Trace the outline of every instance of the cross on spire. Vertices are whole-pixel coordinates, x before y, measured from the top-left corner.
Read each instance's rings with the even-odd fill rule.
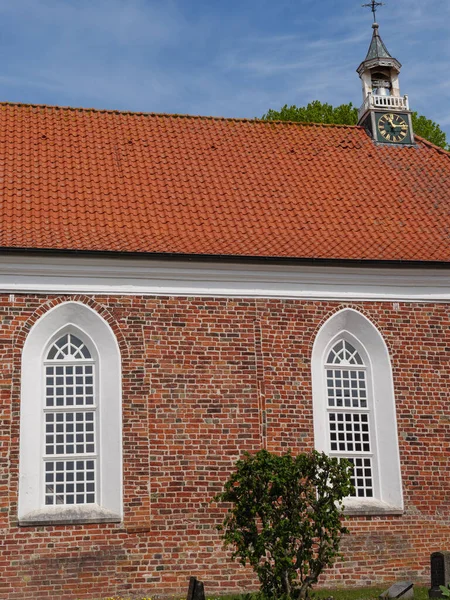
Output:
[[[383,2],[379,2],[375,0],[371,0],[371,2],[360,6],[365,7],[371,8],[372,13],[373,11],[374,22],[376,22],[376,13],[377,7],[382,6],[385,4]]]

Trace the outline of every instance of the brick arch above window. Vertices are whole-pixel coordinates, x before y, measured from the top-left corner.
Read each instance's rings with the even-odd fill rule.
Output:
[[[110,326],[96,311],[82,303],[69,301],[59,304],[41,316],[29,331],[22,351],[21,374],[21,410],[19,499],[18,516],[20,525],[29,525],[57,523],[112,522],[120,521],[122,517],[121,363],[121,356],[116,338]],[[58,406],[59,398],[57,389],[51,395],[53,405],[47,406],[50,393],[45,384],[49,365],[59,362],[68,365],[75,362],[80,351],[84,362],[90,362],[96,378],[96,397],[95,402],[96,436],[99,442],[94,451],[91,447],[81,449],[95,456],[95,499],[86,496],[79,502],[66,502],[72,497],[66,489],[58,496],[55,486],[53,495],[54,501],[49,505],[45,488],[45,470],[50,464],[56,482],[58,467],[66,474],[67,466],[63,460],[45,455],[44,442],[46,419],[61,414],[65,426],[68,416],[81,415],[86,430],[87,418],[93,411],[76,406],[78,400],[64,390],[61,396],[64,406]],[[65,456],[71,448],[67,437],[63,445],[65,460],[70,467],[71,456]],[[80,464],[84,461],[86,479],[90,457],[78,457]],[[90,402],[91,395],[87,394],[85,400]],[[66,428],[63,435],[70,435]],[[55,351],[59,344],[61,352]]]
[[[77,294],[77,296],[59,296],[46,300],[30,315],[22,326],[18,328],[14,335],[14,346],[23,348],[29,332],[39,320],[52,310],[63,304],[72,303],[81,304],[92,310],[104,320],[110,327],[116,339],[121,357],[123,362],[129,359],[129,348],[125,337],[119,326],[114,314],[107,305],[99,303],[91,297],[83,294]]]
[[[358,514],[398,513],[403,511],[403,502],[394,391],[391,363],[387,346],[380,332],[368,318],[354,309],[346,308],[331,316],[320,328],[314,342],[311,361],[312,374],[315,448],[335,456],[347,456],[355,465],[354,476],[359,466],[361,476],[358,482],[356,496],[345,499],[346,512]],[[351,395],[344,401],[346,383],[351,388],[351,376],[363,377],[363,390],[358,387],[358,406],[352,406]],[[354,447],[354,440],[363,432],[366,440],[364,447]]]

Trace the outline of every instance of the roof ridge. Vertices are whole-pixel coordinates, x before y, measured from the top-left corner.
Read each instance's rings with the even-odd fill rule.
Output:
[[[165,113],[149,112],[125,110],[78,107],[30,103],[18,102],[0,101],[0,107],[6,106],[50,109],[63,110],[78,112],[89,112],[136,116],[153,117],[178,118],[219,121],[236,122],[262,123],[267,124],[287,125],[327,127],[361,129],[361,126],[357,125],[326,123],[321,123],[301,121],[268,120],[259,118],[231,117],[225,117],[187,114],[181,113]]]
[[[418,138],[418,140],[425,145],[430,147],[450,158],[450,150],[447,150],[431,142],[425,138],[414,133],[414,137],[416,141]]]

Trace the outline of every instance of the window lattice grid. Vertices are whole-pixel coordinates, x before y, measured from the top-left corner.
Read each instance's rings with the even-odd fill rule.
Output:
[[[366,374],[365,370],[341,369],[326,369],[327,381],[327,385],[328,407],[367,408],[367,397]]]
[[[75,412],[47,413],[45,416],[45,456],[95,453],[95,412],[85,412]]]
[[[354,497],[369,498],[374,497],[373,472],[371,457],[347,457],[353,466],[353,472],[351,476],[351,482],[355,489]]]
[[[365,413],[361,413],[329,412],[329,419],[330,448],[332,452],[370,452],[369,415]]]
[[[95,459],[83,460],[67,460],[49,461],[45,462],[45,505],[62,505],[85,504],[95,503]]]
[[[59,407],[88,406],[94,406],[94,368],[92,364],[80,364],[78,365],[48,365],[45,367],[46,385],[46,408]]]
[[[327,360],[327,364],[339,364],[358,365],[363,366],[364,364],[362,359],[360,355],[356,349],[346,340],[341,340],[336,344],[335,344],[329,353]]]
[[[69,333],[64,335],[55,342],[50,349],[47,356],[47,360],[68,360],[91,359],[92,357],[90,352],[84,343],[79,338],[72,334]]]

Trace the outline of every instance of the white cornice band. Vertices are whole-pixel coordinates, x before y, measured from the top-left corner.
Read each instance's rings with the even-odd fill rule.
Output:
[[[317,266],[206,262],[193,262],[84,257],[76,256],[33,256],[3,255],[0,259],[0,293],[23,293],[106,294],[222,297],[350,300],[373,301],[450,302],[450,270],[428,269]]]

